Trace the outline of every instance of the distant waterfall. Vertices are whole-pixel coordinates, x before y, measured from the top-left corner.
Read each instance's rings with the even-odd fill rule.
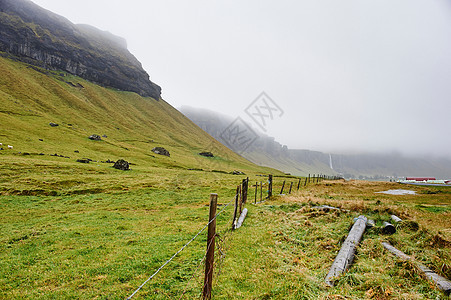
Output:
[[[331,169],[333,170],[332,157],[330,153],[329,155],[329,164]]]

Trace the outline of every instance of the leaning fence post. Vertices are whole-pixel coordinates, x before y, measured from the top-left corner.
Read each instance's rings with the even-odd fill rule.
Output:
[[[297,190],[299,190],[301,181],[301,178],[299,178],[298,185],[297,186]]]
[[[283,184],[280,192],[280,196],[283,192],[285,183],[285,179],[283,182]]]
[[[210,202],[209,223],[208,227],[207,248],[205,268],[205,275],[203,291],[203,300],[208,299],[207,300],[211,299],[212,283],[213,276],[214,256],[215,243],[216,225],[216,220],[215,218],[217,206],[217,201],[218,195],[213,193],[210,196]]]
[[[293,186],[293,182],[291,182],[289,190],[289,193],[287,194],[291,194],[292,186]]]

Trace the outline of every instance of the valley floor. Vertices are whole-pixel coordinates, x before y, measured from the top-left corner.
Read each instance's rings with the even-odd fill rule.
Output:
[[[386,241],[423,263],[444,277],[451,278],[451,188],[411,187],[418,195],[385,195],[376,192],[399,188],[399,184],[356,181],[325,181],[301,187],[289,195],[277,197],[254,206],[254,188],[249,187],[248,215],[242,227],[234,232],[229,230],[234,205],[224,206],[233,200],[236,187],[245,176],[188,170],[155,169],[132,171],[117,182],[106,174],[91,174],[90,179],[81,177],[60,190],[48,185],[56,194],[22,195],[10,187],[14,184],[22,190],[33,191],[33,186],[46,186],[43,182],[25,174],[0,182],[1,196],[0,225],[2,229],[0,252],[0,299],[52,299],[73,298],[96,299],[125,299],[207,223],[209,194],[218,192],[221,213],[217,220],[216,260],[213,290],[213,299],[445,299],[444,294],[422,276],[411,263],[401,262],[385,251],[380,242]],[[204,232],[138,292],[135,299],[193,299],[200,295],[203,283],[203,258],[206,245],[206,233]],[[332,289],[325,286],[324,279],[354,219],[362,214],[375,220],[377,226],[365,232],[354,263]],[[377,228],[390,219],[390,214],[396,214],[404,220],[393,235],[384,235]],[[316,211],[313,206],[327,204],[342,210],[328,212]],[[283,180],[293,180],[296,186],[297,179],[275,177],[274,191],[279,191]],[[250,174],[250,183],[263,181],[267,178]],[[89,188],[74,188],[75,183]]]

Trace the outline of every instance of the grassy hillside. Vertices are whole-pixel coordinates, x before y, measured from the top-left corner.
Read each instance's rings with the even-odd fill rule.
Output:
[[[156,101],[150,98],[144,98],[134,93],[117,91],[101,87],[77,77],[61,73],[39,72],[27,65],[4,58],[0,58],[0,99],[1,103],[0,116],[0,140],[5,150],[0,151],[3,178],[0,189],[4,193],[26,189],[26,183],[20,181],[11,184],[11,179],[28,172],[32,178],[36,168],[40,171],[29,188],[35,189],[41,187],[47,176],[60,176],[65,182],[76,173],[78,186],[85,184],[89,186],[89,174],[100,172],[105,177],[119,173],[101,161],[124,159],[132,163],[133,173],[120,173],[122,177],[141,172],[151,172],[152,168],[202,169],[206,171],[216,170],[230,172],[236,169],[246,172],[266,172],[270,170],[260,168],[234,153],[216,141],[164,101]],[[154,154],[150,149],[161,145],[171,153],[170,157]],[[215,158],[200,157],[198,153],[207,150],[214,151]],[[100,142],[87,139],[91,134],[106,135]],[[86,165],[75,162],[82,158],[89,158],[95,162]],[[54,188],[64,190],[64,184],[73,185],[75,183],[64,183]],[[51,121],[60,125],[56,127],[48,126]],[[6,149],[6,145],[13,145],[14,149],[10,150]],[[113,186],[105,183],[105,188]],[[56,154],[63,157],[49,156]],[[61,170],[55,173],[55,169]]]

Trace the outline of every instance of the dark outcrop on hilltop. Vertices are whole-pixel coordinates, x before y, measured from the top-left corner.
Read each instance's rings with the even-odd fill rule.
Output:
[[[0,51],[12,54],[22,61],[52,70],[62,70],[101,85],[127,91],[135,92],[145,97],[151,97],[159,101],[161,93],[161,88],[149,80],[149,76],[143,68],[141,64],[127,49],[125,40],[112,34],[87,25],[75,25],[65,18],[44,9],[28,0],[0,0]]]

